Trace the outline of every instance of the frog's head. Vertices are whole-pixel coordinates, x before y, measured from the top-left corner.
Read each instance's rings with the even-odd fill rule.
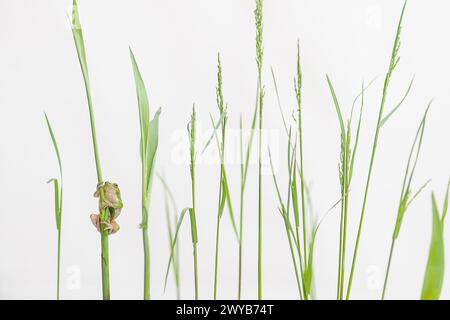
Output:
[[[117,183],[114,183],[106,181],[104,184],[104,187],[105,191],[116,191],[120,192]]]
[[[104,187],[105,196],[107,199],[109,201],[114,204],[121,202],[121,197],[120,190],[117,184],[118,183],[105,182]]]

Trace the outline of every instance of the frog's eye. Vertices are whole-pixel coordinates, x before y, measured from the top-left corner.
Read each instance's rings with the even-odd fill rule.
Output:
[[[114,187],[116,187],[117,189],[118,185],[117,183],[113,183]]]

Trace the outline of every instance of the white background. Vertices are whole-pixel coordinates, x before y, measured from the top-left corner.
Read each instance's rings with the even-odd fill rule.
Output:
[[[229,107],[229,129],[237,130],[241,112],[245,127],[249,126],[254,103],[256,72],[253,17],[254,1],[231,0],[153,1],[81,1],[79,9],[85,37],[104,179],[119,182],[125,205],[119,221],[121,231],[110,238],[111,295],[115,299],[140,299],[142,295],[143,267],[140,223],[140,176],[138,112],[128,46],[132,46],[148,89],[152,113],[162,106],[157,172],[164,171],[180,208],[190,205],[190,179],[186,161],[177,161],[173,151],[188,141],[179,139],[179,133],[184,134],[192,103],[196,103],[202,136],[210,127],[209,112],[215,116],[216,54],[222,52],[224,95]],[[51,299],[55,297],[56,243],[52,187],[44,182],[57,174],[57,165],[43,117],[44,109],[52,121],[62,155],[65,184],[62,248],[62,299],[97,299],[101,297],[100,240],[88,217],[98,206],[93,197],[96,181],[85,92],[67,15],[72,1],[0,0],[0,7],[0,231],[0,299]],[[310,186],[317,215],[321,216],[339,196],[338,164],[339,156],[339,132],[337,119],[325,79],[326,72],[331,76],[345,114],[349,114],[352,101],[364,80],[378,79],[367,93],[362,133],[351,194],[348,255],[350,263],[384,75],[389,62],[396,27],[403,0],[283,1],[266,0],[264,6],[264,82],[266,86],[264,126],[279,131],[278,152],[278,173],[284,193],[286,184],[285,155],[286,145],[269,66],[275,69],[285,114],[288,118],[295,106],[293,86],[296,58],[296,41],[300,39],[303,71],[305,175]],[[410,0],[405,14],[400,53],[401,61],[394,73],[385,110],[390,110],[400,99],[414,73],[416,78],[411,94],[405,104],[382,130],[375,164],[352,294],[353,298],[372,299],[379,298],[406,160],[418,123],[429,100],[435,98],[427,124],[423,149],[413,184],[414,189],[430,178],[432,182],[407,213],[395,252],[387,297],[417,299],[420,295],[431,230],[431,190],[435,191],[441,205],[450,170],[450,153],[448,148],[450,47],[448,37],[450,4],[443,0],[424,1]],[[298,298],[284,227],[279,215],[271,176],[265,176],[263,182],[264,208],[263,297],[269,299]],[[199,247],[200,299],[212,299],[215,227],[219,166],[199,163],[197,171]],[[175,298],[172,276],[164,295],[163,281],[169,253],[161,183],[155,178],[151,204],[151,291],[153,299]],[[315,261],[317,297],[335,298],[338,243],[338,216],[336,212],[327,218],[318,234]],[[251,165],[245,197],[244,268],[243,298],[256,299],[257,233],[257,169]],[[228,216],[223,215],[218,298],[231,299],[236,297],[237,275],[237,243],[232,233]],[[182,298],[193,298],[192,260],[189,227],[186,223],[180,235]],[[228,163],[233,204],[237,214],[239,205],[239,166]],[[446,276],[442,298],[450,298],[450,278]]]

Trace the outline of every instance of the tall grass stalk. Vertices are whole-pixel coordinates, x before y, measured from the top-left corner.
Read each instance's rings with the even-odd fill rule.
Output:
[[[289,214],[291,198],[291,185],[294,172],[293,168],[294,166],[295,152],[293,152],[291,157],[291,130],[289,130],[288,135],[289,142],[288,143],[288,154],[287,158],[288,162],[288,176],[289,174],[287,193],[287,199],[286,204],[283,202],[280,191],[275,174],[270,149],[268,150],[273,179],[279,203],[279,211],[283,219],[284,223],[293,265],[294,269],[297,287],[299,294],[299,298],[303,300],[303,291],[302,287],[303,279],[303,273],[299,269],[297,264],[296,251],[295,249],[299,249],[299,244],[292,231],[292,226],[290,222]],[[295,151],[295,148],[292,149]],[[301,261],[301,255],[300,258]]]
[[[307,253],[307,240],[305,194],[304,180],[303,159],[303,143],[302,120],[302,96],[301,92],[302,86],[302,75],[300,59],[300,46],[298,41],[297,44],[297,75],[294,81],[294,85],[296,96],[298,120],[299,157],[299,163],[300,191],[301,201],[302,231],[303,253],[303,258],[301,257],[299,227],[300,229],[300,223],[298,205],[298,201],[294,201],[294,205],[295,230],[297,242],[299,244],[298,249],[298,253],[300,261],[300,266],[302,270],[302,276],[305,269],[301,261],[308,262]],[[293,198],[297,200],[296,179],[296,167],[293,167],[294,175],[292,187]],[[303,275],[302,277],[303,281],[304,299],[308,300],[308,293],[306,292],[306,288]]]
[[[259,128],[258,132],[259,136],[258,143],[258,266],[257,270],[258,278],[258,299],[262,300],[262,234],[263,230],[262,223],[262,172],[261,174],[262,166],[262,137],[263,115],[263,111],[264,89],[262,85],[262,75],[263,53],[263,0],[256,0],[256,7],[254,12],[256,29],[256,58],[258,74],[258,83],[259,93],[258,97],[259,105]]]
[[[312,252],[308,252],[308,242],[306,214],[307,212],[305,202],[305,191],[306,187],[303,172],[303,147],[302,112],[302,99],[301,95],[302,81],[302,76],[300,60],[300,46],[298,41],[297,44],[296,76],[294,79],[294,88],[296,96],[297,109],[298,121],[297,125],[298,135],[295,141],[299,140],[299,148],[300,164],[296,159],[297,141],[294,146],[291,141],[291,129],[287,129],[287,124],[283,113],[274,71],[271,68],[272,77],[276,94],[278,106],[288,140],[288,168],[290,180],[288,190],[287,215],[282,215],[287,230],[291,231],[288,235],[288,240],[290,248],[292,247],[291,242],[293,241],[295,245],[295,251],[294,256],[297,255],[299,270],[295,270],[296,274],[300,274],[301,286],[298,286],[299,291],[301,287],[300,299],[309,299],[310,291],[309,279],[312,272],[307,266],[312,266],[310,256],[312,259]],[[294,228],[291,223],[289,215],[290,201],[292,203],[294,218]],[[299,199],[297,185],[297,173],[299,174],[300,182],[300,204]],[[297,261],[293,261],[296,266]],[[292,152],[292,160],[291,157],[291,150]]]
[[[63,182],[62,165],[59,150],[53,130],[50,122],[46,114],[44,113],[47,126],[52,142],[53,147],[57,158],[59,170],[59,181],[57,178],[53,178],[48,181],[48,183],[53,182],[54,188],[54,204],[55,220],[57,231],[57,255],[56,290],[56,297],[58,301],[60,298],[60,277],[61,255],[61,226],[62,214],[63,192]]]
[[[402,27],[402,23],[405,10],[407,4],[407,0],[404,3],[398,24],[389,66],[385,77],[382,96],[379,110],[373,142],[366,183],[363,202],[360,216],[358,229],[354,248],[350,273],[347,288],[346,299],[350,298],[351,290],[358,252],[365,212],[372,173],[380,131],[383,121],[383,116],[388,89],[392,74],[400,59],[398,55],[400,47],[400,35]]]
[[[240,147],[241,177],[240,200],[239,231],[239,246],[238,269],[238,288],[237,297],[240,301],[242,293],[243,256],[243,239],[244,207],[244,197],[251,150],[253,144],[254,134],[258,117],[258,110],[261,112],[260,104],[263,99],[264,94],[264,90],[262,87],[262,77],[261,73],[262,69],[263,47],[262,40],[263,23],[262,18],[262,0],[256,0],[256,9],[254,10],[256,30],[256,57],[258,73],[257,74],[257,83],[255,104],[252,118],[250,134],[248,142],[244,147],[243,135],[242,114],[240,118]],[[262,233],[258,232],[258,296],[260,287],[261,288],[259,279],[261,275],[260,269],[262,270],[260,263],[261,254],[259,237]],[[260,219],[258,219],[258,231],[259,229],[259,225]],[[260,119],[260,124],[262,127],[262,119]],[[258,211],[258,218],[259,216],[259,209]]]
[[[96,135],[95,121],[92,103],[89,77],[86,56],[82,30],[80,22],[76,0],[73,0],[73,5],[71,23],[71,27],[77,51],[79,61],[83,76],[87,98],[90,121],[92,139],[97,175],[98,186],[102,185],[103,181]],[[101,254],[102,276],[102,294],[104,300],[110,300],[109,260],[109,255],[108,232],[107,228],[105,224],[100,224],[101,244]],[[109,211],[106,207],[100,210],[100,221],[108,221]],[[99,202],[104,204],[104,199],[105,197],[103,188],[99,187]]]
[[[307,253],[306,248],[306,220],[305,197],[304,179],[303,160],[303,144],[302,121],[302,97],[301,93],[302,85],[302,76],[300,60],[300,51],[299,42],[297,42],[297,76],[295,80],[295,88],[297,104],[298,120],[298,126],[299,148],[300,182],[301,202],[302,214],[303,236],[303,240],[304,248],[303,252],[304,256],[304,261],[306,261],[306,257]],[[296,227],[298,231],[298,226],[296,226]]]
[[[359,140],[364,103],[364,91],[371,85],[373,81],[365,88],[363,81],[361,88],[361,92],[354,99],[349,119],[345,123],[344,121],[338,99],[330,78],[327,74],[327,80],[336,112],[339,121],[341,146],[339,169],[339,178],[341,190],[340,200],[341,208],[340,212],[339,237],[339,253],[338,270],[337,293],[337,299],[342,300],[344,294],[345,272],[346,250],[348,211],[349,195],[350,185],[353,173],[355,158]],[[351,131],[353,116],[355,105],[359,98],[361,98],[361,103],[355,141],[353,147],[351,147]]]
[[[160,107],[156,112],[154,117],[150,122],[149,115],[149,105],[147,93],[145,86],[134,55],[130,47],[130,56],[132,63],[138,102],[140,129],[140,147],[141,169],[141,177],[142,191],[141,195],[142,215],[142,221],[139,227],[142,229],[144,256],[144,300],[150,299],[150,253],[148,233],[148,221],[150,198],[155,165],[156,155],[158,144],[159,116],[161,111]]]
[[[218,126],[216,127],[211,117],[215,137],[220,159],[220,170],[219,187],[218,208],[216,224],[215,262],[214,263],[214,299],[217,299],[218,279],[219,253],[220,229],[220,222],[224,212],[225,204],[227,204],[229,211],[232,224],[237,237],[239,238],[236,228],[233,211],[231,203],[224,160],[226,134],[227,112],[223,97],[222,76],[222,69],[221,65],[220,54],[218,54],[217,67],[217,76],[216,99],[218,110],[219,108],[220,117]],[[220,142],[217,133],[217,127],[220,127],[221,131],[221,140]]]
[[[188,124],[187,129],[189,138],[190,154],[190,165],[191,185],[192,207],[188,207],[183,209],[180,214],[178,220],[170,251],[170,256],[165,277],[164,290],[166,287],[171,264],[174,259],[175,254],[174,254],[180,228],[182,224],[185,215],[189,211],[191,231],[191,237],[193,248],[194,279],[195,290],[194,294],[195,300],[198,300],[198,263],[197,248],[198,238],[196,220],[196,213],[195,208],[196,208],[195,185],[195,163],[196,153],[195,149],[196,133],[196,117],[195,106],[193,106],[192,111],[191,118]]]
[[[191,235],[193,246],[194,270],[195,294],[195,299],[198,300],[198,267],[197,248],[198,238],[197,234],[196,217],[196,205],[195,182],[195,162],[196,154],[195,150],[196,132],[196,117],[195,106],[193,106],[192,110],[191,119],[188,128],[190,151],[190,164],[191,184],[192,204],[192,208],[189,209],[191,228]]]
[[[421,149],[425,127],[426,119],[430,104],[424,114],[414,138],[410,151],[405,171],[398,207],[396,221],[391,241],[389,256],[387,264],[381,299],[383,300],[385,296],[389,274],[396,240],[398,237],[404,216],[409,206],[416,197],[424,188],[428,183],[427,181],[423,186],[419,188],[417,192],[413,194],[411,189],[411,185],[415,170],[419,157]]]

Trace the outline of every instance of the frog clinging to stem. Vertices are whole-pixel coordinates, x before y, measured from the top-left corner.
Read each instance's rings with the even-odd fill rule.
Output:
[[[121,197],[120,190],[117,184],[109,182],[105,182],[98,185],[93,197],[100,198],[100,189],[103,189],[104,194],[103,201],[100,201],[99,206],[100,212],[105,209],[107,210],[107,216],[106,220],[102,221],[101,220],[100,214],[91,214],[90,217],[93,224],[99,232],[101,224],[104,224],[108,234],[113,234],[119,231],[120,227],[116,220],[120,214],[123,207],[123,203]]]

